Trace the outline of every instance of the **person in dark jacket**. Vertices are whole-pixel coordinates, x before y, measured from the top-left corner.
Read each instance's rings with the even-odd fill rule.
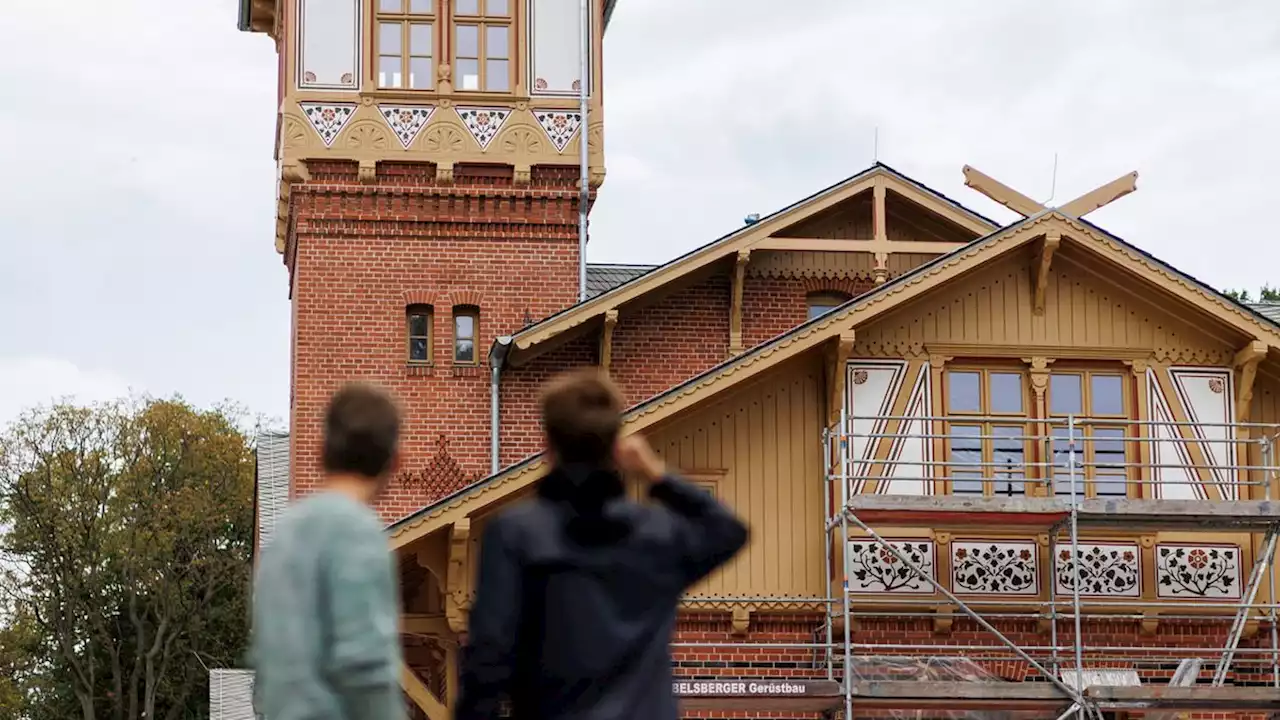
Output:
[[[461,670],[455,720],[493,720],[503,699],[509,700],[514,720],[675,720],[679,714],[673,691],[669,646],[678,602],[685,590],[734,556],[748,540],[747,527],[706,492],[667,472],[652,448],[638,435],[619,439],[623,406],[620,394],[603,373],[582,370],[555,379],[542,398],[543,425],[553,469],[539,484],[534,498],[495,517],[483,531],[477,588]],[[627,499],[623,475],[643,483],[652,502],[643,504]]]

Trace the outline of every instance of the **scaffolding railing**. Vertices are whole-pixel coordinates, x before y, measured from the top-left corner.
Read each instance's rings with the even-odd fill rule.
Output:
[[[1232,703],[1227,675],[1254,673],[1280,691],[1280,590],[1273,562],[1280,532],[1280,507],[1272,508],[1271,498],[1280,498],[1280,475],[1276,451],[1280,426],[1254,423],[1152,421],[1066,416],[1041,419],[1007,415],[891,416],[858,417],[844,413],[838,423],[824,431],[825,596],[807,599],[811,605],[824,608],[826,619],[811,642],[678,641],[674,646],[693,650],[758,648],[812,652],[814,671],[841,682],[844,718],[853,718],[857,663],[902,656],[954,658],[958,652],[982,663],[1016,660],[1040,675],[1062,700],[1061,717],[1100,718],[1105,702],[1092,695],[1087,673],[1106,667],[1138,668],[1149,675],[1171,674],[1179,687],[1196,684],[1202,663],[1213,668],[1207,686],[1228,691],[1214,701]],[[1175,529],[1249,533],[1252,560],[1246,581],[1240,556],[1240,591],[1229,599],[1110,598],[1082,592],[1081,529],[1112,533],[1131,524],[1149,533],[1176,521]],[[875,529],[878,518],[893,517],[892,527],[929,528],[940,511],[947,525],[986,524],[1017,515],[1025,531],[1029,515],[1049,541],[1048,597],[962,597],[901,551],[902,538],[887,538]],[[923,621],[966,620],[990,634],[995,644],[854,641],[853,622],[881,618]],[[1153,620],[1217,629],[1223,644],[1130,644],[1089,642],[1086,623]],[[855,600],[850,588],[850,542],[868,542],[932,592],[910,596],[868,593]],[[1048,643],[1019,644],[997,626],[1029,618],[1048,624]],[[1250,621],[1268,629],[1256,648],[1239,646]],[[798,598],[714,598],[719,603],[747,603],[761,607]],[[1060,546],[1070,546],[1062,589],[1056,562]],[[873,507],[877,498],[900,501],[887,510]],[[1264,581],[1270,589],[1266,602],[1257,600]],[[1059,625],[1071,627],[1065,639]]]

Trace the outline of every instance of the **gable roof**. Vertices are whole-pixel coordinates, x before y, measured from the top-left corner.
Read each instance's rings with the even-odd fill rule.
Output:
[[[674,259],[593,295],[587,293],[589,298],[522,329],[502,341],[510,349],[501,355],[504,362],[510,361],[513,353],[520,353],[604,315],[609,310],[645,295],[649,292],[767,239],[776,231],[782,230],[872,188],[879,179],[887,181],[889,189],[980,237],[998,228],[999,224],[939,192],[900,173],[887,165],[877,162],[863,171],[819,191],[771,214]]]
[[[1248,305],[1253,311],[1267,318],[1273,322],[1280,324],[1280,303],[1253,303]]]
[[[735,358],[729,360],[630,409],[624,417],[624,432],[637,432],[735,386],[784,361],[815,348],[934,289],[1020,247],[1052,229],[1059,229],[1064,238],[1111,262],[1128,267],[1134,273],[1197,306],[1225,324],[1265,342],[1274,351],[1280,348],[1280,324],[1255,310],[1170,267],[1124,241],[1092,225],[1049,209],[985,236],[949,254],[933,260],[850,301],[830,313],[803,324]],[[484,505],[510,496],[539,479],[547,468],[547,459],[537,454],[486,479],[458,491],[393,524],[389,529],[393,546],[401,547],[468,514],[479,503]]]

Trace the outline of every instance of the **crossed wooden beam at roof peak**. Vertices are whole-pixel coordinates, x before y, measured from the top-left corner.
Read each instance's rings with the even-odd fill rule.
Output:
[[[993,200],[1026,217],[1052,209],[1070,217],[1079,218],[1104,206],[1136,190],[1138,173],[1134,171],[1095,189],[1059,207],[1051,208],[1024,195],[970,166],[966,165],[963,169],[966,186],[975,189]]]

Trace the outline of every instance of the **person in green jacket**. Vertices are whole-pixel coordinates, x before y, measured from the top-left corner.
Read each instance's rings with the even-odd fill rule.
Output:
[[[340,389],[332,399],[325,419],[322,461],[326,487],[291,507],[282,517],[260,562],[254,589],[252,660],[255,669],[254,710],[268,720],[403,720],[406,716],[399,680],[401,656],[393,562],[382,524],[371,506],[381,493],[398,465],[399,408],[387,393],[371,385],[353,384]]]

